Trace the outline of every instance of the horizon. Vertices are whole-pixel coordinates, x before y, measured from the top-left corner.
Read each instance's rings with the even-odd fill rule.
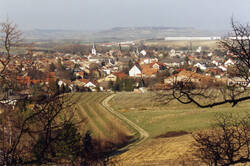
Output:
[[[74,30],[89,31],[97,31],[111,29],[117,27],[192,27],[196,29],[217,31],[230,29],[230,19],[232,16],[238,21],[245,23],[249,20],[248,10],[250,7],[250,3],[246,0],[242,0],[240,3],[233,0],[213,0],[209,1],[189,0],[188,2],[184,1],[158,0],[151,1],[139,0],[130,0],[119,2],[115,0],[101,1],[103,0],[88,0],[84,1],[78,0],[71,1],[63,0],[55,0],[51,1],[47,0],[39,0],[35,1],[29,0],[8,0],[10,1],[0,0],[1,4],[0,9],[0,20],[4,20],[7,16],[23,30],[44,29]]]

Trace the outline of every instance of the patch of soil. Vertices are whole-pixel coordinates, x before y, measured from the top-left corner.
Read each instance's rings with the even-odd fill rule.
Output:
[[[188,134],[191,134],[189,132],[183,131],[171,131],[169,132],[168,132],[164,134],[154,137],[157,138],[167,138],[180,136]]]

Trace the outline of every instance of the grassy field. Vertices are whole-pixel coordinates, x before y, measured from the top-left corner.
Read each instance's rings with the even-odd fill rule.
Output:
[[[91,131],[92,135],[94,139],[99,140],[105,143],[109,143],[117,145],[120,145],[130,141],[133,137],[135,133],[131,132],[124,123],[115,117],[103,107],[101,103],[105,98],[109,96],[109,94],[107,93],[89,93],[85,92],[87,93],[76,93],[74,96],[75,100],[77,100],[77,118],[80,120],[86,120],[87,124],[81,126],[81,129],[83,133],[87,131],[87,130]]]
[[[128,93],[119,93],[110,101],[110,105],[116,110],[121,112],[124,115],[133,121],[141,127],[150,133],[150,136],[153,137],[163,134],[169,131],[178,131],[182,130],[187,131],[194,131],[198,129],[208,128],[212,124],[216,114],[217,113],[229,112],[234,113],[250,112],[250,102],[248,101],[241,103],[233,108],[229,105],[223,105],[218,107],[203,109],[197,107],[191,104],[189,105],[185,105],[181,104],[176,101],[172,101],[171,103],[167,104],[162,104],[156,101],[153,93],[140,94]]]
[[[193,165],[200,165],[200,161],[193,157],[192,153],[193,153],[192,145],[194,141],[191,134],[176,137],[166,138],[157,138],[155,137],[166,133],[170,131],[182,131],[180,130],[191,132],[201,129],[209,128],[214,122],[215,115],[218,113],[232,112],[230,113],[242,113],[246,112],[250,113],[250,102],[248,101],[241,103],[233,108],[229,105],[223,105],[218,107],[205,109],[200,109],[193,105],[184,105],[174,101],[166,105],[160,103],[155,100],[155,94],[151,93],[140,94],[130,93],[119,93],[110,101],[110,105],[116,110],[120,112],[148,132],[149,132],[151,138],[142,144],[129,151],[126,152],[115,158],[120,165],[125,165],[129,164],[136,165]]]

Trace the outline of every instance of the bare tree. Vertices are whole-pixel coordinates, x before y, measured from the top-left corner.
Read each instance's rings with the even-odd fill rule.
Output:
[[[239,163],[245,163],[250,162],[250,142],[249,113],[245,116],[234,115],[230,114],[218,114],[216,120],[216,124],[213,128],[205,131],[200,131],[193,134],[195,141],[194,146],[196,149],[196,155],[200,158],[206,163],[210,165],[231,165]]]
[[[188,104],[192,103],[202,108],[212,107],[224,104],[229,103],[234,106],[243,101],[250,100],[250,87],[249,89],[250,81],[250,26],[241,24],[236,22],[232,19],[232,28],[233,30],[225,40],[222,40],[218,43],[221,49],[229,52],[235,61],[234,70],[234,77],[230,77],[230,75],[228,72],[228,80],[223,82],[215,79],[209,83],[206,79],[201,78],[198,81],[191,76],[188,78],[179,78],[173,77],[172,81],[169,87],[167,88],[168,92],[160,96],[161,99],[163,96],[167,97],[167,100],[177,99],[180,103],[184,104]]]
[[[11,52],[14,47],[21,41],[21,31],[19,31],[17,25],[13,23],[7,18],[5,22],[3,23],[1,23],[0,32],[0,37],[1,47],[3,47],[5,51],[4,51],[3,55],[0,59],[0,62],[2,66],[2,68],[0,71],[1,77],[5,76],[6,69],[11,60],[12,52]]]
[[[88,161],[88,165],[104,165],[107,161],[106,153],[96,150],[95,153],[88,154],[86,150],[86,146],[90,146],[91,141],[85,142],[87,135],[83,136],[78,129],[78,125],[84,125],[86,121],[76,119],[74,114],[75,110],[74,106],[78,100],[74,98],[74,94],[61,94],[57,82],[51,82],[49,85],[45,84],[40,87],[36,94],[25,98],[16,98],[12,99],[8,96],[4,96],[0,100],[1,111],[0,116],[0,165],[40,165],[47,164],[70,165],[81,165],[84,161]],[[19,90],[13,87],[16,78],[14,74],[16,69],[8,67],[12,62],[14,56],[13,52],[13,48],[17,46],[21,38],[21,32],[17,29],[17,25],[12,23],[7,18],[7,21],[1,24],[0,34],[1,36],[1,45],[4,50],[0,58],[0,64],[2,67],[0,70],[0,87],[4,87],[8,92],[11,88],[19,95]],[[90,161],[87,157],[91,156],[94,159]],[[87,139],[91,139],[89,135]]]

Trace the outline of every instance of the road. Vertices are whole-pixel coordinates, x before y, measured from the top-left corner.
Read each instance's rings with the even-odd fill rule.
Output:
[[[110,107],[108,103],[115,95],[116,94],[113,94],[107,97],[107,98],[103,100],[102,105],[110,112],[116,116],[120,119],[124,121],[138,132],[140,136],[139,137],[138,141],[137,141],[134,143],[129,144],[126,146],[120,149],[121,151],[127,149],[127,150],[132,148],[140,144],[146,140],[149,136],[148,132],[143,129],[133,122],[120,113],[116,111],[112,110],[114,109]]]

